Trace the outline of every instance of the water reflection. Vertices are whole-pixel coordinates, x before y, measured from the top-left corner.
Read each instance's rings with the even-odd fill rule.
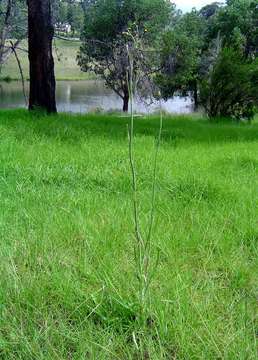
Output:
[[[91,80],[92,81],[57,81],[57,106],[59,111],[64,112],[70,112],[81,113],[95,111],[98,109],[105,111],[118,110],[120,111],[122,107],[122,101],[112,90],[108,89],[104,86],[103,82]],[[17,82],[3,83],[0,83],[0,108],[21,108],[25,106],[21,83]],[[162,103],[163,110],[173,113],[191,113],[193,109],[192,103],[190,98],[186,98],[174,97],[173,99]],[[137,112],[146,113],[150,113],[157,110],[159,104],[155,103],[150,106],[147,106],[143,103],[137,101],[135,107]],[[26,90],[28,93],[29,85],[26,82]]]

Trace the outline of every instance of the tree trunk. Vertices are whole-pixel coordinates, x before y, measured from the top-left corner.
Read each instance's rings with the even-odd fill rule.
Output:
[[[198,88],[197,81],[195,81],[194,84],[193,95],[194,93],[194,110],[197,111],[199,106],[198,92]]]
[[[56,87],[54,71],[54,62],[52,52],[52,43],[54,32],[54,28],[52,23],[51,8],[51,0],[27,0],[28,8],[28,33],[29,51],[30,73],[30,87],[29,110],[32,110],[39,107],[45,110],[49,113],[56,112],[56,108],[55,91]]]
[[[128,112],[129,106],[129,93],[127,88],[126,90],[124,90],[123,105],[123,112]]]

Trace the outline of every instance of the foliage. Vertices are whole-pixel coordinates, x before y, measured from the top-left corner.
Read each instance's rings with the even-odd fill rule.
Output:
[[[220,8],[221,4],[220,2],[213,2],[213,3],[206,5],[199,11],[199,14],[206,19],[209,19],[213,17],[217,12]]]
[[[7,61],[9,57],[12,53],[18,46],[21,40],[26,36],[27,28],[27,16],[26,5],[24,0],[4,0],[0,2],[0,74],[2,70],[2,65]],[[7,41],[11,39],[15,39],[15,41],[12,45]]]
[[[252,62],[247,61],[234,50],[225,48],[220,53],[216,63],[207,78],[202,81],[201,91],[200,95],[202,104],[204,105],[206,111],[210,117],[220,116],[227,117],[233,117],[237,119],[251,119],[254,115],[255,107],[258,103],[258,95],[257,91],[258,87],[258,61]]]
[[[199,68],[201,51],[204,45],[205,20],[199,14],[195,9],[191,12],[181,16],[173,26],[173,27],[164,34],[161,44],[161,70],[157,77],[157,82],[160,87],[162,95],[166,99],[173,96],[177,92],[184,96],[191,92],[194,98],[196,107],[198,102],[197,95],[197,83],[199,76],[198,72]]]
[[[20,39],[24,39],[26,35],[27,29],[27,9],[25,0],[11,0],[13,1],[3,0],[0,3],[0,33],[2,30],[3,25],[4,27],[4,22],[6,18],[6,14],[8,3],[10,1],[11,6],[10,16],[8,20],[7,33],[7,38]]]
[[[80,34],[83,25],[84,17],[83,9],[83,5],[81,1],[71,0],[54,0],[52,5],[54,14],[54,19],[55,23],[64,24],[68,23],[67,24],[71,25],[72,33],[73,36],[75,33]]]
[[[214,38],[216,37],[219,32],[223,40],[223,46],[228,47],[233,47],[237,50],[242,49],[247,57],[257,54],[258,48],[258,0],[227,0],[227,6],[221,8],[217,13],[215,21],[212,28],[210,28],[210,36]]]
[[[244,94],[247,90],[246,95],[241,96],[241,103],[245,97],[245,105],[239,105],[241,109],[232,108],[224,109],[225,105],[221,104],[222,113],[236,117],[242,116],[249,117],[254,112],[255,82],[252,75],[256,66],[254,62],[258,49],[258,0],[232,0],[227,2],[225,7],[216,2],[206,6],[198,12],[196,10],[180,16],[163,38],[161,55],[161,70],[157,78],[163,97],[167,99],[177,92],[184,96],[188,94],[193,96],[196,108],[201,101],[209,113],[214,113],[207,104],[213,102],[207,94],[217,93],[216,86],[219,90],[220,85],[216,83],[214,71],[220,68],[228,82],[225,86],[233,89],[239,80]],[[219,55],[222,49],[228,47],[232,48],[239,55],[239,59],[244,57],[248,59],[245,65],[240,60],[236,62],[240,67],[233,77],[229,66],[222,67]],[[226,100],[220,92],[221,101],[231,101],[232,105],[238,102],[233,92],[229,90]],[[245,75],[243,68],[247,71]],[[219,105],[214,106],[218,109]]]
[[[129,96],[127,83],[128,75],[128,62],[126,45],[132,41],[126,36],[126,32],[129,30],[137,35],[147,51],[151,49],[154,54],[155,43],[160,33],[168,23],[172,7],[169,1],[165,0],[132,0],[118,1],[112,0],[102,1],[100,0],[93,3],[86,12],[85,25],[82,37],[83,42],[78,59],[80,65],[83,71],[92,71],[99,75],[105,80],[106,84],[114,90],[124,101],[124,110],[127,110],[127,106]],[[151,56],[150,50],[148,55]]]
[[[196,68],[198,64],[198,50],[195,42],[185,33],[177,31],[167,31],[162,38],[161,67],[161,72],[157,75],[156,80],[161,90],[163,98],[167,99],[173,96],[178,90],[182,95],[186,95],[192,88],[196,79]]]

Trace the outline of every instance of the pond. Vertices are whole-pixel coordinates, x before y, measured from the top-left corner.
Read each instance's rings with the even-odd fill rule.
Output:
[[[100,110],[107,111],[118,110],[120,111],[122,107],[122,100],[111,90],[106,88],[102,81],[94,80],[83,81],[58,81],[56,94],[58,111],[63,112],[86,113]],[[14,81],[9,83],[1,82],[0,85],[0,108],[24,108],[25,104],[21,82]],[[162,102],[162,106],[165,111],[172,113],[191,113],[193,110],[193,105],[190,98],[181,98],[177,96],[165,102],[165,101]],[[142,102],[136,101],[135,107],[137,112],[144,113],[150,113],[158,110],[158,104],[154,103],[150,105],[147,105]],[[26,82],[26,90],[28,94],[29,84]]]

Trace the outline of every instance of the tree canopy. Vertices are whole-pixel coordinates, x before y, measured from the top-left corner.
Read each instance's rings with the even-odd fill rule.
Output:
[[[258,52],[258,0],[229,0],[225,6],[218,3],[214,3],[206,6],[199,11],[193,10],[189,13],[180,15],[177,20],[163,36],[161,44],[161,71],[157,76],[157,80],[164,98],[169,98],[177,92],[182,95],[192,94],[196,107],[200,102],[210,116],[250,117],[254,112],[257,101],[257,85],[256,81],[257,63],[256,59]],[[235,87],[237,91],[233,91]]]
[[[133,28],[141,39],[146,49],[155,48],[155,43],[168,23],[173,11],[173,7],[169,0],[125,0],[123,1],[109,0],[104,1],[96,0],[88,8],[85,19],[85,25],[82,37],[83,42],[78,59],[82,70],[94,72],[105,80],[107,86],[111,87],[124,101],[124,111],[127,111],[129,97],[127,84],[128,64],[126,50],[126,43],[130,42],[125,34],[128,30]]]

